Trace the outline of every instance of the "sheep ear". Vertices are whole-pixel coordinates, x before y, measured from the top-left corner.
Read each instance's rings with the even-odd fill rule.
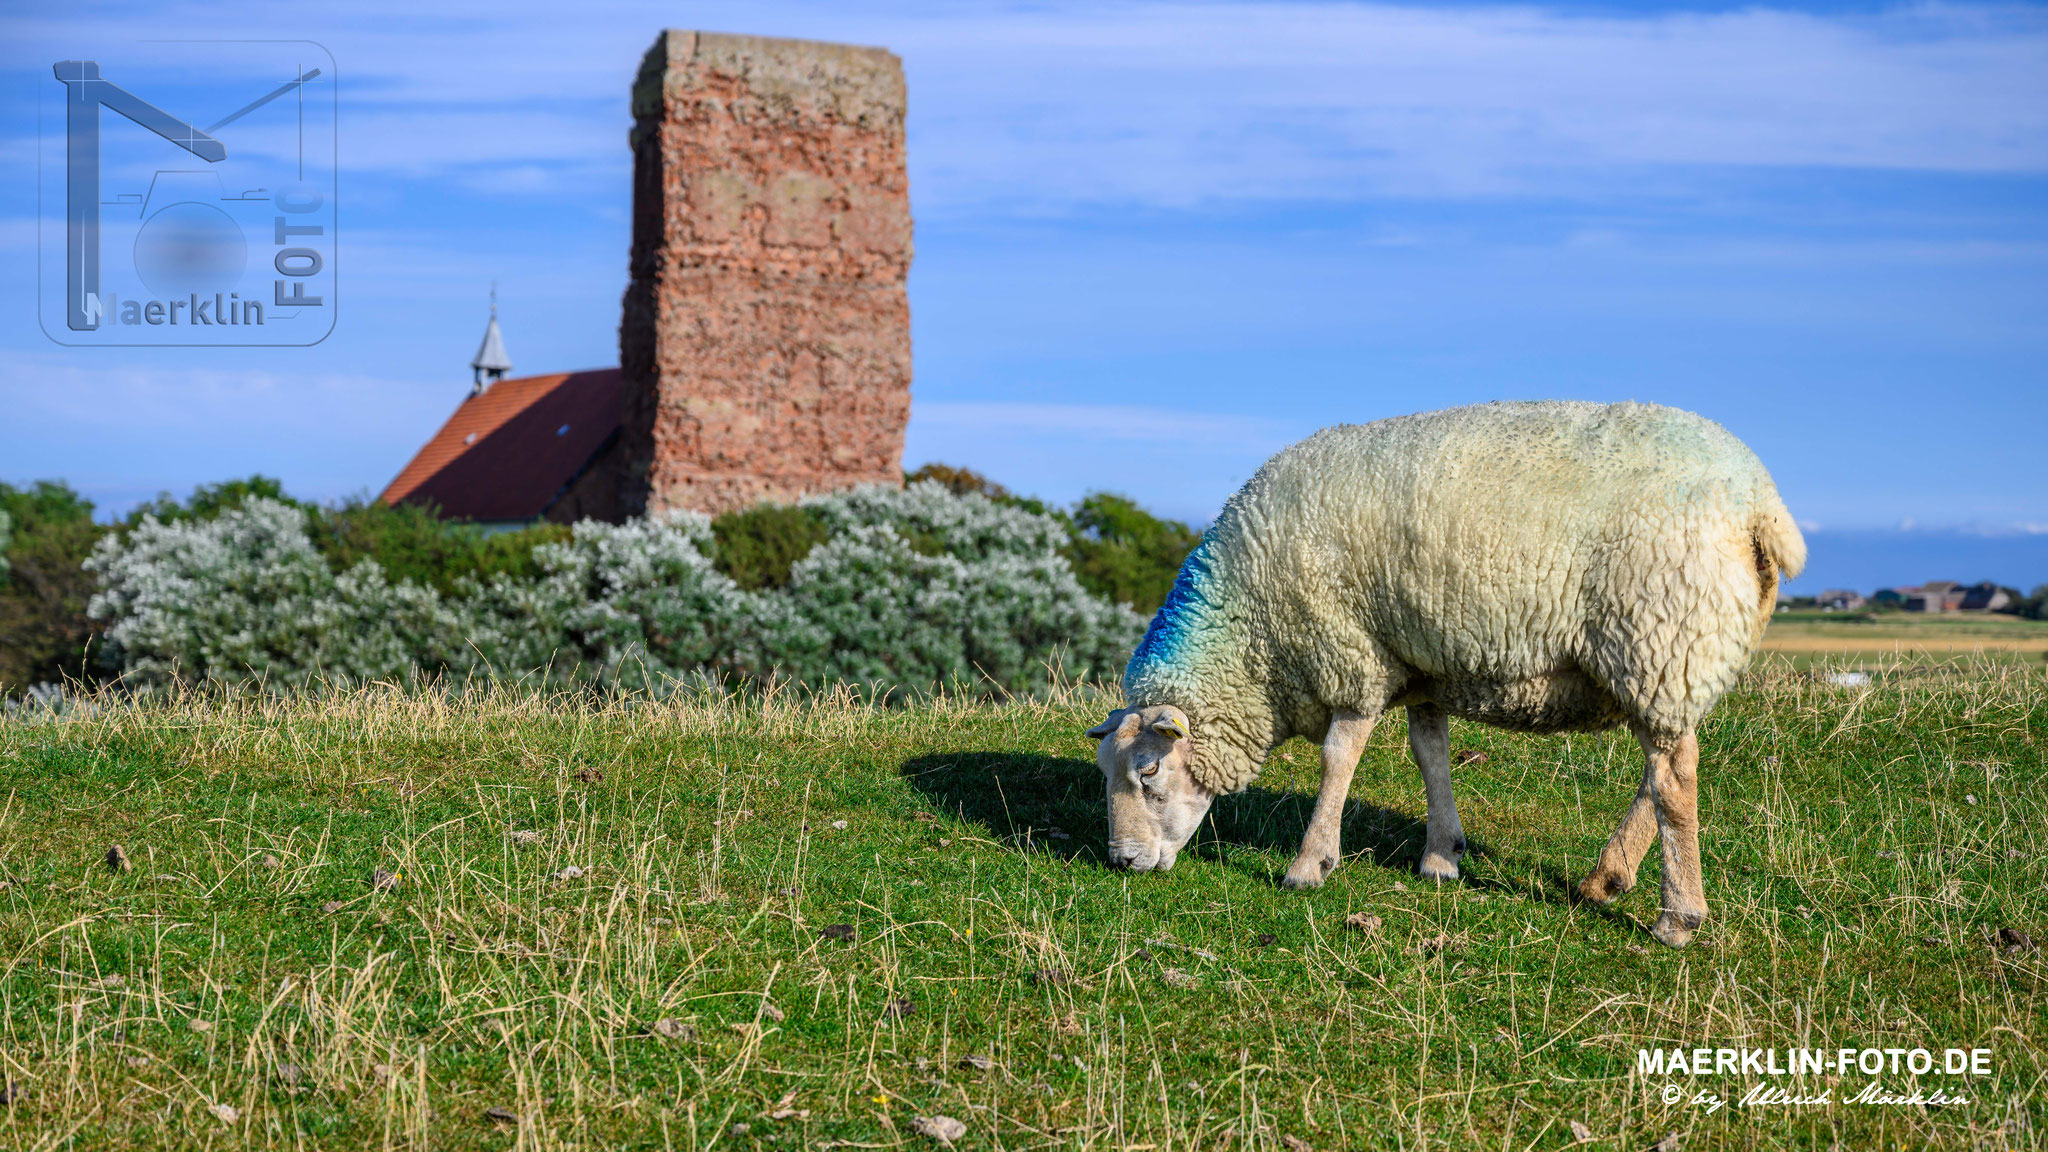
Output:
[[[1190,732],[1184,720],[1176,713],[1169,713],[1154,722],[1152,728],[1156,733],[1176,739],[1190,739]]]
[[[1103,722],[1083,733],[1087,738],[1099,740],[1118,729],[1125,715],[1123,710],[1113,711]]]

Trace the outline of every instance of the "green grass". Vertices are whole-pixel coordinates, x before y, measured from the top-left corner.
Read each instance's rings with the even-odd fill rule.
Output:
[[[0,1148],[773,1148],[933,1146],[912,1119],[943,1113],[967,1124],[964,1148],[1562,1148],[1581,1122],[1602,1147],[1643,1149],[1676,1131],[1685,1147],[2041,1148],[2048,994],[2042,954],[1998,950],[1985,936],[2007,926],[2047,936],[2048,676],[1986,662],[1961,673],[1834,689],[1777,664],[1755,671],[1702,730],[1702,838],[1713,915],[1690,950],[1663,950],[1643,930],[1656,913],[1655,851],[1637,890],[1606,911],[1566,899],[1631,795],[1641,768],[1631,741],[1614,734],[1537,739],[1454,723],[1453,746],[1486,755],[1453,771],[1473,853],[1463,883],[1437,888],[1416,878],[1423,801],[1398,720],[1373,735],[1345,827],[1346,866],[1312,895],[1277,888],[1310,806],[1315,749],[1287,745],[1252,792],[1218,802],[1210,828],[1169,875],[1105,871],[1100,777],[1079,731],[1102,713],[1084,700],[870,709],[844,699],[590,703],[493,691],[449,700],[394,691],[283,700],[188,698],[0,725],[0,1076]],[[1991,1047],[1993,1077],[1921,1080],[1972,1097],[1966,1106],[1735,1109],[1748,1077],[1687,1080],[1732,1102],[1715,1112],[1663,1103],[1664,1080],[1634,1074],[1638,1047]],[[1847,1096],[1869,1077],[1769,1081]],[[1376,934],[1345,927],[1354,911],[1382,918]],[[126,873],[103,863],[115,842],[133,859]]]

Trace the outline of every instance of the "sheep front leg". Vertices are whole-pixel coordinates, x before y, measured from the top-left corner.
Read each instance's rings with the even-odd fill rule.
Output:
[[[1641,730],[1637,733],[1648,762],[1662,844],[1662,912],[1651,931],[1660,941],[1672,947],[1684,947],[1707,915],[1698,842],[1697,785],[1698,747],[1695,733],[1688,731],[1677,739],[1659,738]]]
[[[1341,818],[1356,767],[1378,717],[1350,711],[1340,711],[1332,720],[1322,745],[1322,776],[1316,804],[1299,852],[1281,882],[1289,889],[1310,889],[1321,885],[1336,867],[1341,856]]]
[[[1419,871],[1423,877],[1440,881],[1459,879],[1459,859],[1466,847],[1455,803],[1449,771],[1449,734],[1447,714],[1434,704],[1419,704],[1408,707],[1410,748],[1424,782],[1427,805],[1427,840]]]

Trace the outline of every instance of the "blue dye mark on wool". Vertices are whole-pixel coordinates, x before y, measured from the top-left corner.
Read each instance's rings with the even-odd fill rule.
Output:
[[[1152,621],[1135,652],[1126,678],[1127,682],[1146,668],[1160,664],[1171,665],[1179,663],[1201,632],[1220,590],[1219,582],[1210,564],[1209,543],[1205,540],[1195,548],[1186,559],[1166,600]]]

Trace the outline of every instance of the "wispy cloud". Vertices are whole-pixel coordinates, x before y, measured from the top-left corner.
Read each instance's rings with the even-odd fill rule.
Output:
[[[421,8],[411,3],[363,3],[312,15],[267,4],[154,4],[122,19],[124,30],[195,35],[212,28],[322,36],[340,61],[347,108],[344,143],[352,170],[416,174],[498,164],[512,171],[565,164],[624,170],[627,83],[653,33],[668,22],[884,44],[904,56],[911,85],[913,186],[922,210],[953,211],[999,203],[1041,213],[1091,205],[1350,199],[1365,195],[1590,195],[1669,166],[1842,167],[1957,172],[2048,172],[2048,15],[2031,8],[1967,5],[1914,7],[1857,16],[1771,11],[1604,16],[1518,7],[1216,3],[891,6],[712,3],[686,10],[650,3],[511,3]],[[103,38],[103,14],[90,28],[63,17],[16,22],[23,43]]]
[[[1177,444],[1191,447],[1228,448],[1270,453],[1291,439],[1277,422],[1239,415],[1188,411],[1162,406],[990,402],[984,403],[920,402],[913,411],[913,422],[924,432],[1016,438],[1054,437],[1059,439]]]

